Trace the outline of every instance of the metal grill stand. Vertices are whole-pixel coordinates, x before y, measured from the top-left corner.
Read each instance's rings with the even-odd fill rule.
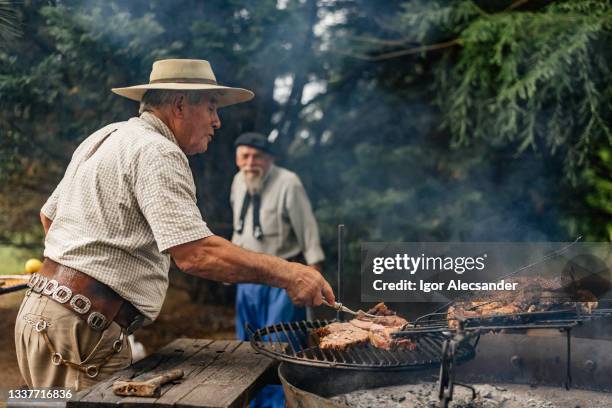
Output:
[[[440,408],[447,408],[449,403],[453,400],[454,385],[462,386],[471,390],[473,401],[476,397],[476,390],[471,386],[463,383],[455,382],[455,376],[457,363],[456,358],[457,348],[463,344],[473,339],[477,334],[474,332],[470,333],[463,330],[463,322],[459,321],[459,326],[456,333],[447,332],[445,333],[448,337],[443,344],[439,378],[439,404]]]

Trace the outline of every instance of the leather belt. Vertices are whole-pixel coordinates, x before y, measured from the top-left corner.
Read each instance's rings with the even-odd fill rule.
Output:
[[[92,329],[99,331],[106,329],[112,321],[116,322],[130,334],[140,327],[144,321],[144,316],[130,303],[124,299],[109,287],[90,276],[75,269],[60,264],[48,258],[43,262],[41,270],[37,273],[33,274],[28,284],[32,291],[49,297],[75,313],[87,322]]]

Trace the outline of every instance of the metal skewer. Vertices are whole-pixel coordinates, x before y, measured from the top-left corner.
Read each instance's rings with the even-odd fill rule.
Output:
[[[342,303],[338,302],[330,303],[326,300],[324,298],[323,303],[323,304],[336,310],[340,312],[344,312],[357,316],[362,316],[371,318],[375,318],[380,317],[372,314],[367,313],[361,310],[357,311],[354,311],[345,306]]]

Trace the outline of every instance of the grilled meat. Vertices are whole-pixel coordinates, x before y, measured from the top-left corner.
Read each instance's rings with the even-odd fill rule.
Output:
[[[315,333],[320,337],[319,348],[326,349],[344,350],[349,347],[360,345],[368,342],[375,347],[381,348],[387,350],[392,350],[400,348],[412,350],[417,346],[409,340],[405,339],[394,339],[391,335],[392,333],[400,330],[408,321],[396,315],[385,306],[384,303],[380,303],[366,313],[378,315],[374,318],[368,317],[362,314],[358,314],[356,318],[346,323],[332,323],[324,327],[315,330]]]
[[[380,302],[366,312],[370,314],[378,316],[395,316],[396,314],[395,312],[391,310],[382,302]]]
[[[458,303],[449,307],[447,314],[447,319],[449,327],[453,329],[458,328],[458,319],[463,319],[493,316],[495,315],[520,313],[522,310],[519,306],[496,301],[491,302],[477,301]]]
[[[541,312],[568,309],[579,307],[582,313],[591,313],[598,305],[596,297],[590,293],[581,292],[579,302],[571,298],[561,287],[560,282],[556,279],[547,279],[540,277],[517,277],[510,280],[518,283],[518,290],[491,293],[487,296],[490,300],[457,301],[448,309],[447,318],[449,328],[458,328],[458,318],[463,319],[492,317],[498,315]]]
[[[378,348],[389,350],[405,349],[412,350],[416,349],[416,344],[408,339],[396,339],[391,336],[391,334],[400,330],[402,326],[396,327],[388,327],[377,324],[372,324],[369,331],[369,340],[372,345]]]
[[[319,347],[323,349],[344,350],[351,347],[366,343],[368,340],[368,331],[355,326],[352,324],[347,322],[343,323],[335,322],[313,331],[320,337]]]

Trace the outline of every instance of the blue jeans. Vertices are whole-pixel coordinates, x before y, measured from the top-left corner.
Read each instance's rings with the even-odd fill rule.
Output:
[[[247,322],[255,330],[282,322],[298,321],[306,319],[306,312],[304,308],[295,307],[291,302],[285,290],[257,284],[238,284],[236,300],[236,333],[239,340],[249,340],[249,333],[244,329]],[[265,386],[253,400],[251,404],[251,408],[284,408],[285,401],[284,394],[281,386],[275,385]]]

